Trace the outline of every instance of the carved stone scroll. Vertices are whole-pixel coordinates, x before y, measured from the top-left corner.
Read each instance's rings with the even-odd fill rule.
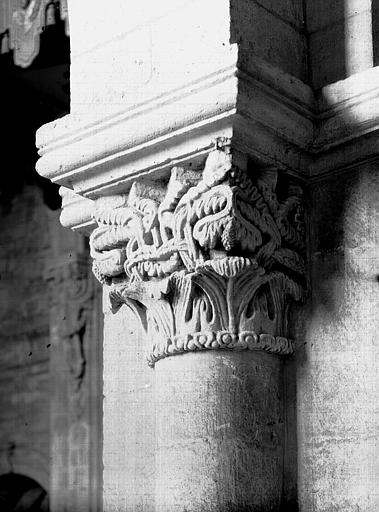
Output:
[[[233,166],[229,148],[225,147],[209,153],[203,172],[174,167],[166,189],[134,183],[128,196],[118,196],[116,206],[108,207],[106,201],[99,200],[94,216],[98,226],[92,234],[90,242],[94,273],[100,281],[108,286],[112,309],[116,311],[124,303],[138,315],[148,340],[154,340],[148,360],[151,365],[160,359],[174,354],[208,349],[259,350],[285,355],[293,352],[293,344],[287,337],[288,312],[291,301],[300,299],[303,293],[304,273],[304,229],[300,190],[292,190],[281,200],[276,193],[277,172],[271,170],[249,174]]]

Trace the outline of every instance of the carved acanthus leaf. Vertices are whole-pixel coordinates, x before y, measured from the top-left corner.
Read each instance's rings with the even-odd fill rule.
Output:
[[[304,276],[304,230],[300,195],[287,196],[283,202],[276,196],[277,173],[271,170],[251,176],[233,166],[230,151],[217,149],[209,155],[202,173],[174,167],[165,194],[157,187],[134,184],[127,199],[120,200],[117,208],[99,207],[94,217],[99,226],[93,233],[90,241],[94,271],[99,280],[110,287],[110,295],[114,310],[126,303],[138,315],[149,338],[155,341],[149,359],[151,364],[163,357],[191,350],[228,348],[233,350],[258,349],[284,354],[292,352],[291,342],[287,340],[287,318],[289,301],[301,299]]]

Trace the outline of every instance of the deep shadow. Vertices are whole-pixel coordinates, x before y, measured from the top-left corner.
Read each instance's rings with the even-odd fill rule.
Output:
[[[9,473],[4,475],[0,476],[0,508],[1,512],[49,512],[49,505],[47,492],[36,482],[30,478],[22,475],[11,473]]]
[[[345,26],[345,0],[336,0],[332,2],[328,0],[303,0],[305,24],[308,42],[309,70],[310,84],[314,89],[318,89],[323,86],[337,81],[343,79],[347,76],[345,39],[346,35]]]
[[[1,78],[0,82],[1,138],[3,146],[2,157],[4,171],[0,186],[0,207],[3,213],[9,211],[14,197],[19,194],[26,184],[36,185],[42,189],[45,203],[51,210],[60,208],[61,201],[58,191],[58,186],[43,178],[36,173],[35,166],[38,156],[35,144],[35,132],[41,125],[54,120],[69,112],[69,68],[70,56],[69,39],[64,33],[64,26],[61,22],[56,25],[48,26],[41,35],[40,52],[30,67],[25,69],[15,66],[13,62],[13,52],[0,55]]]

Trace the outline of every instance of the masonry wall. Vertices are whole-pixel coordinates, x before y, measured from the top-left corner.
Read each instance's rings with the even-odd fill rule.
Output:
[[[378,264],[379,245],[378,226],[379,185],[376,162],[355,167],[317,181],[310,186],[310,232],[311,308],[303,346],[298,348],[298,406],[299,460],[300,464],[299,481],[301,510],[309,512],[356,511],[375,512],[379,507],[377,476],[379,472],[378,452],[379,440],[378,432],[379,416],[378,403],[379,389],[378,338],[379,320],[377,307],[379,299]]]
[[[303,135],[294,130],[295,143],[305,150],[293,164],[293,172],[305,172],[309,193],[306,198],[309,226],[310,309],[306,313],[305,330],[299,334],[295,359],[286,362],[283,388],[287,405],[286,432],[284,493],[295,511],[298,483],[300,508],[304,512],[376,512],[379,506],[375,478],[377,474],[378,422],[377,310],[378,200],[377,163],[354,165],[358,158],[371,158],[369,138],[363,140],[363,134],[376,129],[365,109],[375,111],[375,103],[365,104],[365,88],[355,88],[351,83],[324,89],[321,110],[317,117],[317,98],[321,88],[371,68],[374,62],[372,8],[373,2],[357,0],[261,1],[255,0],[192,2],[166,0],[147,10],[149,2],[141,0],[135,17],[128,17],[128,1],[114,0],[109,10],[89,6],[89,0],[72,5],[72,114],[83,117],[84,124],[149,100],[154,96],[192,83],[220,65],[234,65],[233,52],[238,49],[239,69],[250,73],[262,61],[291,77],[293,92],[288,101],[273,88],[272,111],[277,112],[284,102],[301,113],[311,126]],[[153,393],[152,373],[144,364],[140,334],[133,324],[131,312],[124,307],[116,316],[106,315],[105,344],[104,492],[106,511],[129,507],[139,510],[154,511],[155,457],[154,421],[164,407]],[[126,174],[139,168],[138,155],[121,165],[121,152],[137,146],[141,141],[119,129],[125,138],[121,141],[97,124],[98,140],[89,137],[93,124],[80,141],[76,131],[76,117],[56,124],[65,136],[75,133],[75,140],[66,139],[71,146],[55,154],[56,168],[54,178],[82,192],[86,186],[90,197],[102,194],[111,181],[119,192]],[[68,442],[64,434],[66,426],[56,414],[56,443]],[[296,103],[296,78],[311,86],[316,95],[302,87],[303,94]],[[154,142],[154,151],[160,151],[159,131],[154,128],[145,132]],[[80,343],[81,329],[64,332],[66,341]],[[41,174],[51,175],[54,158],[49,159],[49,149]],[[84,185],[71,171],[76,168],[89,170]],[[63,490],[70,480],[57,471],[56,487]],[[162,113],[152,106],[150,118],[156,120]],[[62,443],[56,460],[64,461],[65,451]],[[92,155],[101,137],[103,152]],[[139,124],[128,121],[128,129],[136,130]],[[45,128],[49,135],[57,128],[50,125]],[[262,116],[257,124],[256,133],[262,129]],[[70,174],[62,172],[62,158]],[[187,129],[192,119],[182,120]],[[102,167],[105,156],[110,167]],[[73,370],[80,376],[80,367]],[[298,124],[294,115],[292,125]]]
[[[55,512],[81,512],[101,510],[101,418],[102,396],[102,332],[101,289],[93,277],[88,259],[88,244],[84,237],[63,228],[59,223],[59,211],[52,211],[44,204],[42,191],[35,186],[27,185],[12,201],[7,209],[3,208],[0,215],[0,476],[12,472],[32,478],[48,492],[51,510]]]
[[[240,67],[249,71],[258,62],[263,61],[276,68],[307,83],[308,68],[307,57],[307,40],[304,29],[305,23],[305,15],[302,1],[298,0],[261,1],[251,0],[230,0],[231,28],[231,43],[238,43],[239,49]]]
[[[42,200],[42,195],[39,189],[29,186],[13,200],[10,211],[1,211],[0,222],[0,360],[0,475],[12,471],[31,477],[47,490],[49,479],[49,352],[50,348],[48,306],[48,283],[43,277],[49,260],[50,246],[50,239],[48,227],[48,211]]]
[[[376,8],[377,10],[376,0],[316,0],[306,0],[306,26],[309,49],[309,67],[311,71],[310,80],[313,87],[318,89],[324,86],[365,70],[373,66],[373,45],[377,38]]]

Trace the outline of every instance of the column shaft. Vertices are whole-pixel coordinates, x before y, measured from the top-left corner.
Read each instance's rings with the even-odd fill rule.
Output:
[[[283,426],[281,380],[281,362],[279,358],[259,352],[217,352],[192,353],[165,359],[157,363],[155,369],[157,438],[156,465],[156,510],[160,512],[195,512],[274,511],[279,510],[282,490],[283,466]]]

